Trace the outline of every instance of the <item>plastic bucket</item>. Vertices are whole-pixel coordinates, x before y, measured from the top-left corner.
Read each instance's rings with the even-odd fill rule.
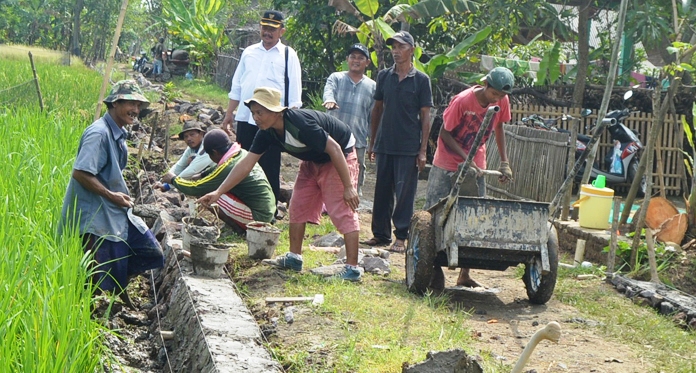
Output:
[[[192,243],[209,243],[214,242],[218,239],[220,232],[219,228],[213,224],[201,218],[194,218],[186,216],[182,220],[183,223],[182,228],[182,249],[191,252],[191,247]]]
[[[580,197],[573,207],[579,207],[579,215],[578,222],[581,227],[597,229],[605,229],[609,228],[609,220],[611,212],[614,190],[609,188],[598,188],[588,184],[581,185]]]
[[[228,245],[214,244],[207,242],[197,242],[195,241],[191,243],[190,249],[190,255],[193,266],[194,273],[198,275],[213,278],[219,278],[222,273],[224,266],[228,259],[230,248]]]
[[[279,229],[268,223],[254,221],[248,224],[247,225],[246,239],[248,246],[248,256],[254,259],[270,259],[273,255],[278,242],[281,231]]]

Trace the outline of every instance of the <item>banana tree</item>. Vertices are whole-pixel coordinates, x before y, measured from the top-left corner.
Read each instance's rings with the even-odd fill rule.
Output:
[[[448,70],[454,69],[468,62],[469,58],[464,58],[467,50],[474,45],[486,40],[492,31],[492,27],[488,26],[483,29],[471,35],[446,53],[433,56],[427,63],[423,64],[418,61],[423,52],[421,48],[417,47],[415,51],[415,67],[427,74],[433,80],[439,78]]]
[[[158,20],[164,24],[171,35],[180,39],[185,42],[190,44],[192,55],[197,56],[202,60],[207,61],[213,59],[228,40],[225,36],[224,31],[225,25],[217,22],[216,17],[224,4],[223,0],[195,0],[191,1],[179,0],[162,0],[162,15]]]
[[[694,208],[696,208],[696,165],[695,161],[696,157],[696,147],[694,141],[694,136],[692,131],[692,127],[686,120],[685,116],[682,116],[682,127],[686,138],[692,150],[692,155],[683,150],[681,150],[685,157],[684,161],[685,167],[691,179],[692,190],[689,194],[687,206],[688,212],[688,224],[690,228],[696,226],[696,218],[694,212]],[[692,117],[695,118],[695,125],[696,123],[696,103],[692,107]]]
[[[355,0],[354,5],[348,0],[329,0],[327,4],[339,10],[353,15],[363,23],[356,27],[339,20],[334,23],[333,32],[341,35],[350,34],[355,34],[362,43],[373,49],[372,63],[380,69],[384,68],[384,55],[387,51],[383,43],[396,32],[391,25],[397,22],[407,24],[414,20],[435,18],[450,13],[461,13],[470,12],[477,7],[476,3],[466,0],[454,0],[450,1],[438,0],[424,0],[412,5],[406,4],[398,4],[391,8],[383,16],[378,16],[379,0]]]

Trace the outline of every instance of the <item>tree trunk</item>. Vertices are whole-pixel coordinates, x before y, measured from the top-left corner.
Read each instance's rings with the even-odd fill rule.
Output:
[[[576,82],[573,93],[572,99],[574,107],[583,107],[584,94],[589,63],[589,28],[588,26],[591,0],[586,0],[579,6],[578,25],[578,60]]]
[[[84,6],[84,0],[76,0],[75,6],[73,12],[73,20],[72,37],[70,49],[70,54],[77,56],[81,56],[80,43],[80,33],[81,25],[80,20],[81,12]]]

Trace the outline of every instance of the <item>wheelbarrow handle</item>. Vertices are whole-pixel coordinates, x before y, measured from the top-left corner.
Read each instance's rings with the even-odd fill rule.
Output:
[[[443,226],[446,221],[459,193],[459,190],[468,172],[464,171],[469,169],[478,150],[482,142],[485,133],[490,124],[493,115],[500,110],[500,106],[490,106],[487,110],[465,161],[459,170],[455,184],[451,190],[444,207],[443,214],[443,218],[441,222]]]
[[[481,173],[486,176],[503,176],[503,175],[500,171],[496,170],[481,170]],[[472,167],[471,170],[475,172],[476,172],[476,169]]]

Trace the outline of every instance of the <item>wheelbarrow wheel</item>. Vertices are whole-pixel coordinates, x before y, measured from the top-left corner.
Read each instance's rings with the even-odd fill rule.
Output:
[[[525,285],[527,294],[530,302],[534,304],[545,304],[552,296],[555,288],[557,276],[558,262],[558,238],[556,230],[553,226],[548,223],[550,227],[548,240],[547,242],[548,256],[550,264],[550,270],[547,274],[542,273],[542,263],[540,257],[535,257],[530,262],[525,264],[525,270],[523,278]]]
[[[417,211],[411,219],[405,257],[406,275],[406,281],[408,290],[415,293],[422,294],[426,291],[433,275],[433,263],[436,255],[435,251],[434,230],[431,219],[431,214],[426,211]]]

